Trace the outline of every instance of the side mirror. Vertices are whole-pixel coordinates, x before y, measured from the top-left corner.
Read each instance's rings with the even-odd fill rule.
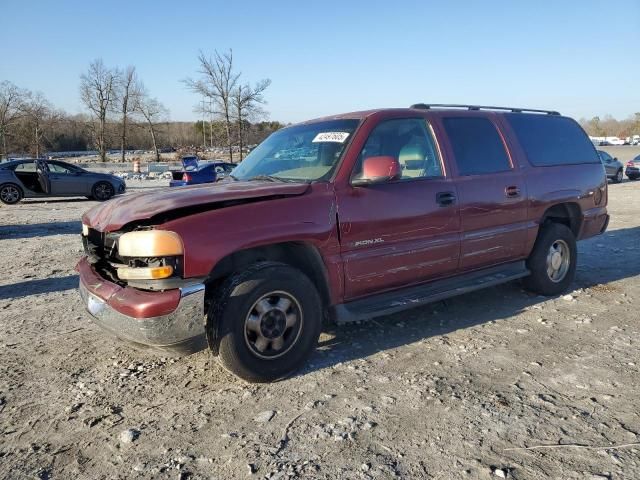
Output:
[[[353,186],[361,186],[379,183],[382,183],[400,178],[401,174],[400,164],[396,158],[391,156],[375,156],[364,159],[362,169],[362,173],[358,178],[354,178],[351,182]]]
[[[619,158],[615,157],[614,156],[613,161],[618,161],[618,159]]]

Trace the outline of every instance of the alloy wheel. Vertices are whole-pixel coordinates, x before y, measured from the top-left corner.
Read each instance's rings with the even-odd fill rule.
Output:
[[[283,291],[274,291],[261,296],[251,307],[245,319],[244,335],[246,344],[254,355],[264,359],[275,359],[287,353],[296,343],[302,329],[303,313],[299,303],[291,294]]]
[[[5,202],[10,204],[15,203],[20,199],[20,192],[17,188],[12,185],[4,186],[0,192],[0,198]]]
[[[550,246],[546,260],[547,274],[550,280],[556,283],[561,282],[566,276],[570,266],[570,248],[564,240],[557,240]]]

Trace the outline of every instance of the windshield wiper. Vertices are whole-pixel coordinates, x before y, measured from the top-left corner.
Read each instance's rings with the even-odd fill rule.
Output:
[[[247,181],[262,181],[281,182],[285,182],[290,181],[290,180],[271,175],[257,175],[247,179]]]

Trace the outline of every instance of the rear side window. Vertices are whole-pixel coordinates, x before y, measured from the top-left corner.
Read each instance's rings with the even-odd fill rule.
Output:
[[[515,113],[506,115],[530,163],[535,166],[547,166],[589,163],[601,163],[597,154],[591,142],[580,126],[570,118],[557,116]]]
[[[459,173],[464,176],[469,175],[488,174],[511,170],[511,166],[502,140],[493,123],[486,118],[464,117],[448,117],[443,119],[444,127],[452,145]]]

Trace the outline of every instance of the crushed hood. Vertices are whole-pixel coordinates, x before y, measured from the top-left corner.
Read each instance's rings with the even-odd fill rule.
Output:
[[[190,187],[173,188],[125,195],[115,198],[103,204],[98,205],[85,212],[82,218],[83,223],[98,231],[108,232],[118,230],[130,222],[150,219],[157,215],[179,209],[183,210],[192,207],[210,206],[214,209],[216,204],[228,201],[299,195],[304,193],[310,186],[305,183],[281,183],[254,181],[249,182],[237,181],[201,185]]]

